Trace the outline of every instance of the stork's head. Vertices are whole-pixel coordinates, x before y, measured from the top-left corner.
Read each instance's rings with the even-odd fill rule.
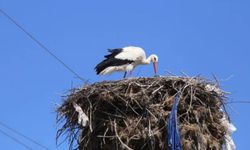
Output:
[[[150,61],[153,62],[154,72],[156,76],[158,72],[158,56],[154,54],[150,55]]]

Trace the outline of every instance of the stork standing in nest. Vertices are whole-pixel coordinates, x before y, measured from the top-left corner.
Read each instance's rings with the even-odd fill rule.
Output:
[[[155,75],[157,75],[158,67],[158,56],[154,54],[150,55],[147,59],[146,56],[145,52],[142,48],[138,47],[130,46],[128,47],[112,49],[108,49],[108,52],[109,50],[110,54],[104,56],[105,58],[103,61],[98,64],[95,68],[97,74],[103,75],[110,74],[117,71],[123,71],[125,72],[123,78],[126,78],[127,72],[130,72],[131,75],[132,70],[138,65],[146,65],[151,63],[152,62],[153,63],[154,71]]]

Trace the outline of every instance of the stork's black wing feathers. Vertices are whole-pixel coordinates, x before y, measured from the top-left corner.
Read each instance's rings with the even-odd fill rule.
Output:
[[[110,52],[110,54],[103,56],[106,58],[103,61],[98,64],[95,68],[97,74],[99,74],[105,69],[112,66],[118,66],[132,63],[135,61],[124,59],[125,60],[121,59],[118,59],[114,57],[123,51],[123,49],[121,48],[117,48],[115,49],[108,49],[108,52]]]
[[[126,60],[125,58],[125,60],[113,58],[111,57],[109,58],[108,58],[104,60],[95,67],[96,73],[99,74],[105,69],[112,66],[118,66],[122,65],[129,64],[133,63],[135,61],[130,60]]]
[[[112,53],[104,56],[104,57],[108,59],[109,58],[113,58],[117,55],[123,51],[123,49],[121,48],[118,48],[114,49],[108,49],[108,52]]]

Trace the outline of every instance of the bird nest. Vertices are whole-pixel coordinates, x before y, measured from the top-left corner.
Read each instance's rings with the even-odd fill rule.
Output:
[[[177,112],[179,133],[180,133],[182,148],[185,150],[207,150],[205,149],[217,150],[222,149],[226,128],[221,122],[221,120],[225,114],[221,109],[225,100],[224,93],[213,83],[202,78],[172,77],[159,77],[155,78],[139,78],[127,79],[116,81],[106,81],[84,86],[79,89],[71,90],[69,95],[65,99],[63,103],[57,110],[58,116],[57,121],[62,123],[62,128],[58,130],[57,139],[65,133],[70,141],[70,149],[76,148],[81,150],[106,149],[108,150],[113,149],[168,149],[169,145],[166,142],[168,137],[167,130],[167,121],[169,117],[176,94],[180,93],[179,103]],[[83,114],[86,120],[79,120],[79,114]]]

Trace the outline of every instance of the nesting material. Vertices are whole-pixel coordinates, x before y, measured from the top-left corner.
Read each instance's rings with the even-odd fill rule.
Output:
[[[89,120],[88,117],[83,111],[80,106],[75,103],[73,103],[74,109],[75,107],[76,112],[78,112],[78,124],[81,125],[83,126],[81,127],[86,127],[87,124]]]
[[[225,141],[225,137],[228,130],[226,125],[220,122],[225,118],[225,113],[221,109],[225,100],[224,92],[217,87],[216,84],[201,78],[175,77],[158,77],[156,78],[137,78],[114,81],[107,81],[96,83],[91,85],[87,85],[79,89],[72,90],[63,103],[57,110],[58,116],[58,122],[62,123],[62,127],[58,132],[57,138],[66,133],[70,142],[70,149],[76,148],[82,150],[119,149],[148,149],[152,150],[157,149],[168,149],[167,140],[167,122],[176,93],[180,93],[180,99],[178,107],[178,123],[182,146],[184,150],[220,150]],[[84,123],[79,119],[79,114],[84,114]]]

